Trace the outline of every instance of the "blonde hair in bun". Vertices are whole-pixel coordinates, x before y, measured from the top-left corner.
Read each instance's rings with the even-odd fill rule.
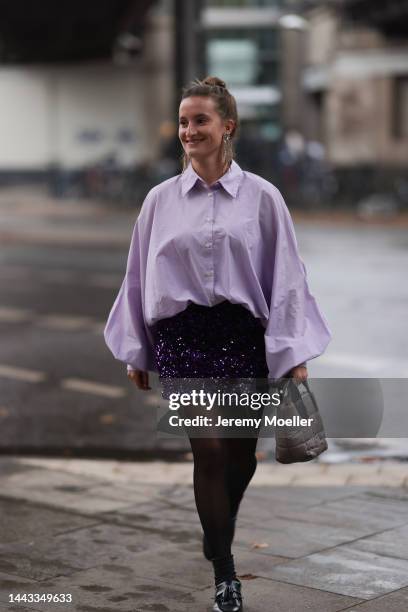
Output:
[[[211,86],[223,88],[223,89],[227,89],[226,87],[226,83],[218,77],[214,77],[208,76],[201,82],[204,84]],[[197,82],[200,83],[200,81]]]
[[[215,76],[207,76],[202,80],[196,79],[182,89],[182,93],[181,100],[191,96],[207,96],[213,98],[217,111],[223,120],[233,119],[235,124],[228,140],[223,140],[223,158],[225,163],[229,166],[234,156],[234,151],[232,139],[238,135],[239,123],[236,101],[234,97],[227,89],[225,81]],[[183,171],[187,168],[190,160],[187,154],[184,151],[181,158]]]

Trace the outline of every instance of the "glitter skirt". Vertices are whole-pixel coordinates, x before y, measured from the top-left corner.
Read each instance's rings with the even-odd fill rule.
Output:
[[[155,341],[155,354],[159,376],[163,389],[163,397],[168,399],[170,393],[188,391],[190,382],[200,380],[200,388],[213,388],[222,381],[234,384],[235,388],[247,389],[249,379],[265,381],[269,375],[266,361],[264,336],[265,329],[259,319],[254,317],[248,309],[241,305],[224,301],[212,307],[191,304],[183,311],[170,318],[161,319],[153,327],[153,334]]]

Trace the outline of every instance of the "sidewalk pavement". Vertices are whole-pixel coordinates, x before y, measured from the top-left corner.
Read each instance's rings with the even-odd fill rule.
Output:
[[[135,202],[135,207],[130,209],[87,199],[57,199],[45,193],[40,189],[30,189],[23,187],[0,189],[0,240],[4,243],[24,243],[46,245],[85,245],[90,248],[95,247],[128,248],[134,223],[137,218],[140,202]]]
[[[195,507],[192,483],[193,463],[129,463],[125,462],[2,456],[0,460],[1,509],[0,578],[0,612],[16,611],[139,612],[211,611],[214,594],[212,568],[201,554],[201,529]],[[320,462],[284,466],[260,462],[241,506],[233,549],[237,570],[243,585],[245,612],[333,612],[343,610],[362,612],[400,612],[408,608],[408,465],[379,461],[367,464],[327,464]],[[72,603],[43,602],[41,594],[50,600],[58,594],[72,595]],[[20,594],[20,603],[10,603],[10,594]]]
[[[89,248],[99,246],[128,249],[133,226],[142,202],[135,201],[134,207],[126,208],[109,203],[95,200],[74,198],[70,199],[57,199],[37,187],[14,187],[0,189],[0,239],[3,244],[7,242],[19,242],[46,245],[85,245]],[[408,212],[401,212],[389,218],[361,219],[354,210],[327,210],[317,211],[290,211],[295,223],[349,226],[365,226],[408,227]]]

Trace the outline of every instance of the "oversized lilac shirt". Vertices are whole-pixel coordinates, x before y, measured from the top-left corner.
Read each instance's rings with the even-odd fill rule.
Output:
[[[199,177],[190,164],[184,172],[157,185],[148,192],[134,227],[124,279],[109,316],[104,332],[105,341],[115,357],[128,364],[128,369],[157,371],[151,326],[160,319],[170,317],[184,310],[191,302],[211,307],[225,300],[242,305],[260,320],[265,329],[265,349],[270,378],[279,378],[296,366],[323,353],[332,337],[327,323],[308,287],[305,266],[299,255],[293,224],[284,200],[276,187],[256,174],[243,170],[233,160],[230,169],[210,187]]]

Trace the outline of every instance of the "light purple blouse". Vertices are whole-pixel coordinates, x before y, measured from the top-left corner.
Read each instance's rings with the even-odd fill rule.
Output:
[[[128,369],[157,371],[151,326],[160,319],[170,317],[185,309],[191,302],[211,307],[225,300],[242,305],[260,320],[265,329],[265,349],[270,378],[279,378],[296,366],[323,353],[332,337],[327,322],[309,291],[304,263],[299,255],[293,224],[287,207],[277,187],[255,174],[243,170],[233,160],[230,169],[210,187],[199,177],[190,164],[184,172],[153,187],[147,195],[134,227],[124,279],[109,316],[104,332],[105,341],[115,357],[128,364]]]

